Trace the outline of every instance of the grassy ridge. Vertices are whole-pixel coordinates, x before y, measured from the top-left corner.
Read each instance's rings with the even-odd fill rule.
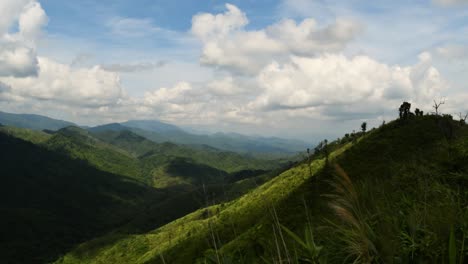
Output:
[[[252,228],[259,219],[269,218],[269,208],[283,200],[293,191],[298,188],[324,166],[324,160],[315,160],[312,166],[312,174],[309,174],[309,167],[304,164],[287,171],[237,200],[226,204],[216,205],[195,212],[147,234],[135,234],[121,237],[117,240],[113,240],[112,236],[102,238],[82,246],[62,259],[57,263],[145,263],[155,261],[160,261],[160,255],[164,256],[169,263],[190,263],[197,257],[201,257],[206,249],[210,247],[209,236],[211,230],[216,230],[217,235],[226,238],[235,238],[235,232],[239,234],[252,232]],[[236,232],[231,231],[231,224],[235,226]],[[138,250],[129,250],[129,247],[138,248]],[[116,252],[127,252],[120,255]],[[113,243],[106,243],[111,239]],[[338,150],[341,152],[345,148]]]
[[[425,116],[406,120],[397,120],[364,135],[354,143],[343,146],[335,145],[336,151],[331,155],[329,164],[323,159],[315,159],[310,166],[305,162],[285,172],[235,201],[215,205],[202,209],[148,233],[123,235],[117,239],[107,236],[82,245],[56,262],[58,263],[193,263],[197,260],[203,263],[254,263],[269,262],[300,263],[306,259],[332,263],[367,263],[371,262],[390,263],[448,263],[450,259],[463,264],[463,256],[467,254],[466,243],[468,220],[468,127],[453,121],[449,117]],[[321,249],[317,256],[311,256],[311,250],[299,243],[307,227],[311,227],[315,243],[308,244]],[[344,170],[335,170],[333,163],[339,163]]]

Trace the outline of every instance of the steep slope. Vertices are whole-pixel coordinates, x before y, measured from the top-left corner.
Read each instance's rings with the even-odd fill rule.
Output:
[[[84,244],[56,262],[63,263],[193,263],[198,259],[202,263],[257,263],[264,261],[302,263],[299,259],[322,262],[327,258],[329,263],[357,262],[362,263],[378,262],[387,263],[446,263],[449,259],[461,263],[468,250],[464,246],[467,235],[468,214],[468,127],[453,121],[449,117],[426,116],[395,121],[367,134],[351,143],[337,148],[328,159],[314,159],[310,166],[305,162],[291,169],[236,200],[202,209],[146,234],[133,234],[116,237],[107,236]],[[340,164],[343,169],[333,167],[334,162]],[[303,238],[304,229],[309,230]]]
[[[151,201],[158,200],[161,195],[150,188],[130,179],[98,170],[81,161],[72,160],[66,156],[58,154],[39,146],[10,136],[0,132],[0,158],[1,162],[0,171],[0,228],[1,232],[0,241],[0,258],[2,263],[44,263],[49,262],[69,249],[74,245],[109,231],[125,223],[137,213],[143,210]]]
[[[47,148],[67,155],[75,159],[85,160],[98,169],[134,178],[154,187],[161,188],[174,187],[172,191],[188,191],[206,184],[223,184],[228,173],[246,170],[271,170],[280,166],[263,160],[258,160],[235,153],[218,151],[214,149],[191,148],[170,143],[157,144],[128,130],[99,130],[92,132],[76,127],[67,127],[56,132],[44,144]],[[117,124],[111,127],[121,126]]]
[[[236,196],[255,185],[243,185],[225,194],[231,187],[222,184],[227,173],[205,165],[194,163],[190,160],[179,158],[170,158],[161,165],[158,170],[163,171],[166,178],[154,178],[161,189],[155,190],[146,186],[141,181],[135,181],[117,174],[126,172],[128,164],[139,161],[122,151],[91,136],[87,131],[77,127],[67,127],[52,134],[11,127],[0,127],[0,137],[2,166],[0,173],[2,180],[0,209],[2,216],[0,223],[2,234],[0,256],[2,263],[41,263],[52,260],[59,254],[63,253],[73,245],[118,228],[124,232],[141,232],[150,230],[193,211],[206,204],[204,191],[218,200]],[[177,184],[164,183],[168,179],[178,179]],[[12,136],[23,138],[36,144],[26,142]],[[114,171],[114,174],[105,171]]]
[[[45,143],[46,147],[54,151],[65,154],[75,159],[85,160],[97,168],[103,170],[113,173],[130,177],[141,180],[143,182],[149,182],[142,173],[140,167],[140,162],[136,159],[124,151],[111,145],[105,143],[95,138],[86,130],[74,126],[64,128],[58,131]]]
[[[23,128],[19,128],[10,126],[0,126],[0,132],[15,137],[37,144],[43,143],[47,141],[51,136],[50,134],[40,131],[32,130]]]
[[[61,120],[53,119],[45,116],[30,114],[15,114],[3,112],[0,111],[0,124],[22,128],[26,128],[36,130],[42,130],[46,129],[51,130],[57,130],[65,127],[74,125],[73,123]]]

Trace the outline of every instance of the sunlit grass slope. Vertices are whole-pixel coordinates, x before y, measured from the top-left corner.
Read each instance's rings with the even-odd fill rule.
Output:
[[[326,163],[322,152],[312,161],[310,167],[306,161],[272,179],[238,199],[228,203],[213,205],[195,212],[148,233],[111,235],[85,243],[60,259],[56,263],[195,263],[265,263],[301,263],[305,260],[313,260],[317,263],[463,263],[466,253],[466,242],[468,222],[468,127],[447,117],[435,116],[425,116],[394,121],[345,144],[330,144],[336,148]],[[300,239],[306,240],[303,234],[308,225],[312,231],[314,243],[299,243]],[[344,170],[335,169],[334,163],[339,164]],[[304,244],[315,249],[304,248]]]
[[[148,263],[161,261],[160,255],[168,259],[170,263],[192,263],[195,258],[203,256],[204,251],[210,247],[209,237],[211,232],[215,232],[217,237],[232,238],[244,233],[248,235],[258,229],[258,225],[263,219],[267,222],[270,217],[269,213],[271,208],[285,199],[324,166],[324,159],[313,161],[311,167],[312,175],[307,164],[303,164],[287,171],[263,185],[232,202],[208,207],[197,211],[149,233],[145,234],[136,234],[119,237],[108,236],[83,245],[59,261],[59,263]],[[344,146],[332,155],[336,155],[344,150],[348,146]]]

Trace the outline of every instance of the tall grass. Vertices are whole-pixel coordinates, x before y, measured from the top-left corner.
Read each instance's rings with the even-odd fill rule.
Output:
[[[349,176],[340,166],[336,164],[335,169],[336,173],[334,179],[330,183],[334,190],[333,194],[324,195],[330,199],[329,206],[337,217],[339,221],[328,221],[335,230],[335,238],[344,245],[342,250],[347,253],[346,260],[351,259],[353,263],[370,263],[378,259],[378,253],[374,241],[375,235],[370,225],[367,223],[365,215],[356,190]]]

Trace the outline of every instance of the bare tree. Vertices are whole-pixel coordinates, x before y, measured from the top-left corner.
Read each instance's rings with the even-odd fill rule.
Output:
[[[443,98],[437,102],[434,98],[434,103],[433,107],[435,110],[435,114],[438,115],[439,113],[439,111],[438,111],[441,105],[445,104],[445,98]]]
[[[468,117],[468,113],[467,113],[463,116],[461,112],[459,112],[458,115],[459,115],[460,123],[465,124],[466,120]]]

